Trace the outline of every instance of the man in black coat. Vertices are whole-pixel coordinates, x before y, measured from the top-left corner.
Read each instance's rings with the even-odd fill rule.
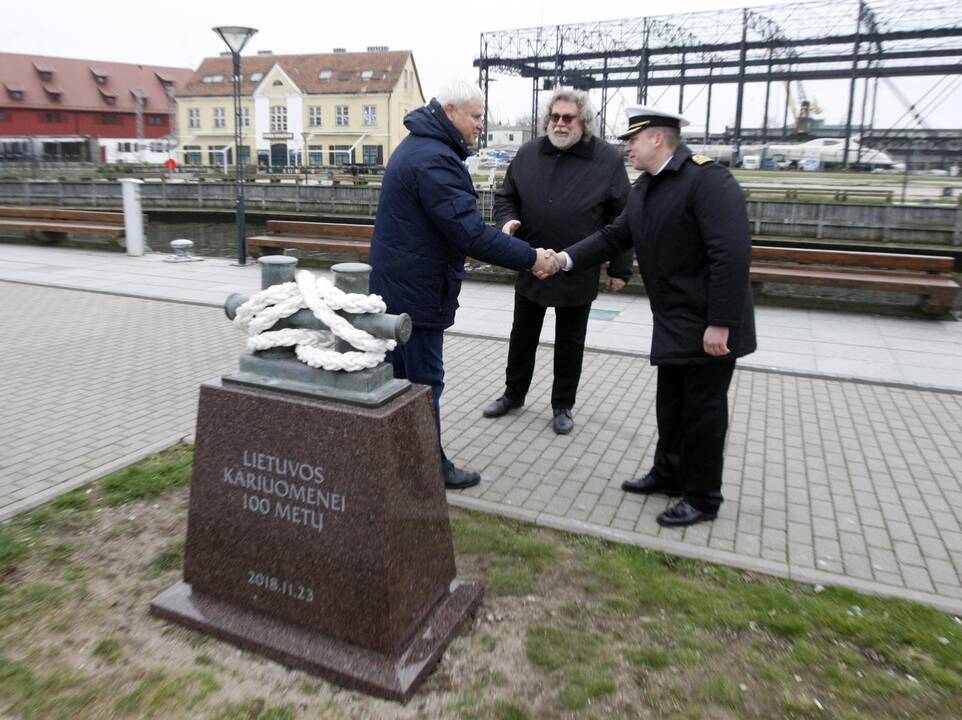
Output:
[[[504,232],[526,240],[531,246],[560,250],[612,222],[623,210],[630,186],[621,153],[594,135],[594,110],[585,92],[563,89],[553,93],[542,123],[546,134],[523,145],[508,168],[502,189],[496,195],[494,211],[496,223]],[[509,345],[504,394],[484,409],[484,417],[499,417],[523,405],[533,376],[537,349],[547,306],[555,308],[554,379],[551,398],[554,431],[559,434],[570,433],[574,426],[572,414],[581,373],[589,311],[598,293],[599,276],[598,265],[584,266],[569,273],[559,274],[539,282],[530,272],[519,272],[516,278],[513,322]],[[608,287],[617,293],[631,276],[631,248],[616,256],[608,270]]]
[[[388,354],[396,377],[431,386],[440,438],[440,398],[444,387],[443,332],[453,324],[467,255],[516,270],[542,270],[548,253],[486,225],[477,205],[477,195],[464,161],[483,126],[484,107],[481,92],[474,84],[452,80],[428,104],[409,113],[403,122],[410,133],[392,154],[383,178],[370,253],[371,274],[370,291],[383,297],[389,313],[409,313],[414,327],[409,341]],[[480,473],[456,468],[441,449],[442,470],[447,488],[462,489],[478,484]]]
[[[633,245],[654,316],[650,363],[658,367],[656,406],[659,436],[652,469],[640,479],[623,482],[622,490],[643,494],[662,493],[683,498],[658,516],[657,521],[662,526],[685,526],[715,518],[723,498],[721,492],[724,444],[728,425],[727,392],[737,359],[756,350],[753,305],[749,278],[751,242],[744,194],[729,171],[706,156],[693,155],[680,141],[680,127],[688,122],[676,114],[641,106],[628,107],[627,155],[635,168],[643,171],[633,186],[625,210],[614,223],[567,249],[557,260],[566,267],[591,266]]]

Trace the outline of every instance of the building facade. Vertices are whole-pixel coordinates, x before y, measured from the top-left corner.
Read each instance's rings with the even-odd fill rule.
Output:
[[[530,127],[499,125],[489,125],[487,135],[487,147],[491,149],[515,150],[532,138]]]
[[[8,53],[0,53],[0,161],[164,162],[176,135],[175,94],[193,75],[190,69],[139,65]]]
[[[385,48],[370,48],[365,52],[294,55],[276,55],[265,53],[241,58],[241,122],[242,139],[238,158],[245,164],[255,163],[260,167],[342,166],[347,165],[382,166],[406,133],[403,123],[404,115],[425,103],[413,57],[409,51],[389,51]],[[187,165],[231,166],[234,161],[234,118],[231,57],[206,58],[177,98],[180,160]]]

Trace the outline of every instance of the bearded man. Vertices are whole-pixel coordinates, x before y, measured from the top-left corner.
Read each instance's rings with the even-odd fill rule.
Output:
[[[552,95],[543,118],[544,135],[523,145],[508,168],[502,189],[496,193],[494,219],[504,232],[525,240],[533,247],[542,247],[560,251],[612,222],[624,208],[630,187],[621,153],[595,135],[595,114],[586,93],[562,88]],[[504,394],[484,409],[483,416],[494,419],[523,406],[533,375],[537,349],[547,306],[555,308],[554,377],[551,398],[553,432],[568,435],[574,427],[572,412],[580,379],[589,311],[599,289],[599,264],[586,265],[568,273],[560,273],[541,282],[528,272],[518,273],[515,283],[514,314],[509,346]],[[608,288],[616,292],[622,289],[631,275],[632,254],[629,248],[611,261],[608,271]]]

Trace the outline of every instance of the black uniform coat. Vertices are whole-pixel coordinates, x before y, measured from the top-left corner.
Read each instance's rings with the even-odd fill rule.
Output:
[[[654,320],[650,361],[655,365],[692,364],[726,361],[749,354],[756,349],[753,306],[749,275],[751,254],[750,232],[744,195],[728,169],[701,156],[696,163],[689,149],[681,144],[665,168],[655,176],[643,172],[632,187],[625,211],[610,225],[566,250],[576,267],[591,266],[634,245],[641,274],[649,296]],[[703,351],[703,335],[708,324],[729,327],[729,356],[711,357]]]
[[[621,153],[613,147],[594,138],[576,144],[564,151],[556,149],[545,136],[523,144],[508,168],[502,189],[496,193],[494,215],[499,230],[508,220],[517,219],[522,223],[515,236],[526,240],[534,247],[550,248],[559,251],[612,222],[623,211],[630,188]],[[515,284],[516,292],[542,307],[558,307],[588,305],[598,296],[600,261],[541,281],[529,272],[518,273]],[[631,277],[631,249],[612,259],[608,274],[626,281]]]

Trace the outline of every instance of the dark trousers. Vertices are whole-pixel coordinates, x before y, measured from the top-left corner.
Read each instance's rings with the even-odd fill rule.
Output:
[[[394,378],[405,378],[414,383],[424,384],[431,387],[438,433],[442,469],[446,475],[454,468],[453,464],[446,456],[440,444],[440,400],[444,387],[443,344],[444,335],[443,330],[427,329],[414,327],[408,342],[397,346],[395,350],[387,353],[387,360],[393,364]]]
[[[551,404],[554,409],[570,409],[574,406],[582,369],[586,331],[591,304],[586,305],[555,308],[554,380],[552,389]],[[537,350],[546,308],[515,293],[513,324],[510,337],[507,367],[505,396],[520,403],[524,400],[532,381]]]
[[[724,447],[728,424],[728,410],[727,393],[735,365],[734,361],[692,365],[658,365],[656,409],[659,436],[655,453],[654,471],[657,478],[682,490],[686,502],[703,511],[716,511],[723,500],[721,492]]]

